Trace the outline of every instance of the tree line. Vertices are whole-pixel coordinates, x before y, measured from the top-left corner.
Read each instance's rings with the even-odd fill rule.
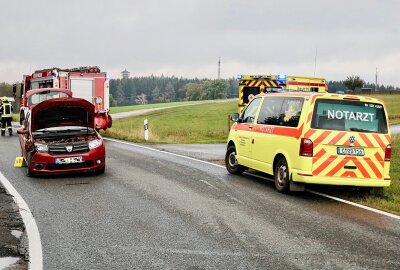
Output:
[[[151,76],[147,77],[134,77],[126,79],[110,79],[110,106],[120,106],[151,103],[170,102],[188,100],[201,100],[233,98],[237,97],[238,85],[237,80],[233,78],[225,80],[225,79],[216,80],[200,79],[196,78],[192,79],[172,77],[156,76]]]
[[[234,78],[216,80],[193,78],[195,79],[181,78],[176,77],[152,76],[143,77],[134,77],[126,79],[110,79],[110,106],[121,106],[141,104],[169,102],[189,100],[206,100],[232,98],[238,98],[238,80]],[[341,81],[328,81],[328,86],[329,92],[333,92],[360,89],[361,87],[375,89],[375,84],[363,81],[359,76],[352,75]],[[0,97],[5,96],[12,96],[12,84],[2,82],[0,85]],[[377,90],[383,92],[387,92],[400,91],[400,88],[392,85],[378,85]]]

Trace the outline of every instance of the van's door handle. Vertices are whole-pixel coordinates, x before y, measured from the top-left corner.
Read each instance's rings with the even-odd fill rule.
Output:
[[[249,129],[252,129],[253,127],[254,126],[249,126]]]

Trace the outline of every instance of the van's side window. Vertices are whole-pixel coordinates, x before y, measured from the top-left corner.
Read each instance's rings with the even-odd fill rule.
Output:
[[[281,111],[281,125],[284,126],[293,127],[297,127],[299,122],[300,117],[304,101],[304,99],[303,98],[295,97],[285,97],[283,103]]]
[[[283,102],[283,98],[281,97],[266,97],[263,102],[258,119],[257,123],[259,124],[274,125],[280,125],[281,120],[281,116],[280,114]]]
[[[258,109],[259,105],[261,101],[261,98],[256,98],[251,101],[251,102],[246,108],[242,116],[242,122],[245,123],[253,123]]]

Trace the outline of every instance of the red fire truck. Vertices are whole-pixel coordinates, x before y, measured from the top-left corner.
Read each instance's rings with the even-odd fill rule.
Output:
[[[15,93],[16,97],[19,97],[20,115],[21,123],[25,116],[26,112],[29,108],[27,102],[26,95],[28,91],[44,88],[50,88],[67,89],[72,91],[73,97],[85,99],[95,105],[95,126],[97,130],[110,128],[112,124],[112,119],[109,113],[109,79],[106,72],[101,72],[98,66],[92,66],[90,67],[81,67],[69,69],[52,68],[35,71],[32,75],[23,75],[23,81],[19,93]]]

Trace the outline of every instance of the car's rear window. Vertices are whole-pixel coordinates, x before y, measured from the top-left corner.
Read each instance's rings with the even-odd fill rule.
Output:
[[[316,102],[312,119],[311,128],[320,129],[361,132],[382,133],[386,134],[388,131],[384,108],[382,104],[357,101],[344,100],[340,100],[318,99]]]

